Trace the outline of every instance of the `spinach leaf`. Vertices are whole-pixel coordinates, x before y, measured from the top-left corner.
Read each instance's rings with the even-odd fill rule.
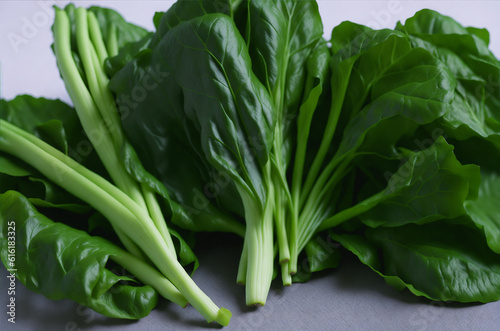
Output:
[[[152,287],[141,285],[128,276],[118,276],[111,271],[107,263],[110,256],[119,255],[121,250],[109,242],[98,237],[92,237],[85,232],[77,230],[63,224],[54,222],[38,212],[25,197],[15,191],[9,191],[0,195],[0,236],[1,260],[6,267],[10,264],[8,254],[10,231],[15,228],[16,239],[16,276],[28,289],[42,294],[48,298],[56,300],[66,298],[73,300],[104,315],[117,318],[138,319],[148,315],[151,310],[156,306],[158,299],[157,293]]]
[[[159,61],[163,60],[182,90],[185,114],[192,122],[194,127],[200,132],[201,146],[207,160],[218,169],[226,171],[237,184],[255,198],[265,202],[265,188],[262,182],[262,169],[267,161],[273,136],[275,118],[269,96],[252,71],[250,59],[244,42],[233,22],[227,16],[219,14],[211,14],[178,25],[168,33],[159,45],[155,54]],[[195,73],[201,79],[195,80],[191,79]],[[247,77],[244,81],[240,77]],[[217,103],[211,102],[218,99]]]
[[[402,151],[407,159],[405,163],[401,165],[396,173],[389,176],[387,188],[352,206],[322,221],[320,229],[336,226],[350,219],[359,216],[364,223],[372,227],[384,226],[393,227],[411,223],[421,224],[446,218],[450,219],[460,217],[466,213],[463,204],[467,199],[476,199],[480,181],[479,167],[472,165],[462,165],[456,158],[453,152],[453,146],[449,145],[441,136],[432,146],[425,150],[416,152]]]
[[[427,49],[438,59],[446,65],[456,78],[457,84],[453,105],[437,125],[445,130],[448,135],[461,141],[475,136],[488,141],[500,149],[500,117],[497,110],[500,104],[500,87],[498,83],[500,76],[500,63],[488,48],[489,38],[481,34],[477,36],[478,30],[466,29],[449,17],[430,10],[422,10],[413,17],[407,20],[404,25],[399,24],[397,28],[408,34],[413,46]]]
[[[340,182],[356,165],[362,155],[374,155],[378,158],[398,158],[397,144],[404,137],[413,133],[420,127],[432,123],[444,115],[450,106],[453,96],[454,78],[444,65],[427,51],[419,48],[412,49],[406,37],[400,33],[387,30],[376,31],[344,22],[332,32],[333,40],[332,48],[336,50],[331,60],[332,80],[332,103],[320,145],[300,193],[299,238],[299,247],[303,247],[316,230],[328,228],[332,219],[336,220],[343,215],[347,215],[350,211],[332,216],[332,206],[334,202],[326,203]],[[372,197],[373,202],[367,210],[373,207],[380,201],[377,197]],[[325,218],[325,205],[331,214]],[[384,55],[384,60],[380,60],[380,55]],[[345,45],[344,40],[351,40]]]
[[[383,152],[388,149],[387,154],[394,149],[390,148],[404,135],[413,132],[419,126],[430,123],[443,115],[448,109],[453,96],[454,80],[445,66],[433,58],[430,53],[416,47],[385,70],[384,75],[378,79],[369,92],[370,102],[348,123],[338,149],[337,156],[341,157],[358,149],[379,152]],[[394,128],[405,128],[393,130],[390,135],[382,134],[388,130],[388,125]],[[372,135],[379,137],[377,144],[373,142]],[[389,44],[388,52],[393,46]]]
[[[306,64],[310,55],[321,38],[323,31],[323,27],[319,12],[317,3],[313,1],[263,1],[258,0],[248,2],[247,27],[245,34],[252,62],[252,68],[259,79],[267,88],[272,98],[277,111],[278,129],[283,131],[284,140],[288,138],[287,134],[291,120],[296,116],[303,94],[307,72]],[[286,141],[278,141],[277,144],[284,144]]]
[[[231,17],[240,5],[243,5],[241,0],[201,0],[197,1],[185,0],[179,0],[174,3],[166,12],[157,18],[158,23],[156,26],[157,30],[155,38],[156,41],[153,41],[153,45],[160,41],[163,36],[175,26],[181,23],[207,14],[216,13],[226,14]]]
[[[486,302],[495,301],[500,298],[499,290],[500,284],[500,257],[489,249],[480,230],[465,225],[447,221],[440,221],[421,225],[412,224],[391,228],[382,227],[376,228],[368,228],[365,234],[369,241],[361,236],[349,234],[333,234],[332,237],[357,256],[360,260],[386,279],[388,283],[399,289],[408,288],[413,294],[426,297],[432,300],[468,302]]]
[[[144,166],[145,170],[160,180],[171,195],[170,207],[172,211],[172,222],[184,228],[196,231],[230,231],[243,235],[244,230],[241,224],[233,219],[227,210],[240,214],[242,207],[234,186],[225,172],[218,171],[204,160],[199,137],[196,128],[184,115],[181,90],[164,64],[163,60],[158,57],[152,58],[153,50],[144,50],[113,76],[110,82],[110,88],[116,94],[116,98],[121,114],[122,124],[132,146],[136,147],[136,151]],[[127,161],[132,157],[127,148],[124,155]],[[141,182],[145,177],[135,172]],[[159,194],[165,194],[160,189]]]

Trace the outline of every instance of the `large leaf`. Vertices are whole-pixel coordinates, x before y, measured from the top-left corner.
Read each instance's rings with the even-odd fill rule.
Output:
[[[342,78],[348,86],[343,93],[345,93],[343,100],[348,119],[356,115],[363,106],[370,101],[366,99],[370,96],[371,87],[377,82],[377,80],[385,75],[385,71],[389,68],[400,58],[410,51],[411,47],[409,40],[405,35],[399,32],[386,29],[380,30],[373,30],[361,25],[346,21],[335,27],[332,32],[332,43],[334,48],[339,48],[332,58],[332,67],[350,65],[352,72],[336,78],[340,82]]]
[[[167,32],[180,23],[208,14],[217,13],[225,14],[232,17],[238,6],[240,6],[243,1],[239,0],[198,0],[194,1],[190,0],[178,0],[164,13],[155,15],[158,23],[156,24],[157,28],[156,36],[154,37],[153,44],[156,45]]]
[[[412,224],[393,228],[380,227],[375,229],[369,228],[366,232],[369,242],[363,236],[344,234],[334,234],[332,237],[357,256],[360,260],[386,279],[388,283],[399,289],[407,287],[414,295],[423,296],[433,300],[467,302],[488,302],[500,299],[500,256],[491,251],[486,244],[484,236],[480,231],[465,225],[442,221],[421,225]]]
[[[184,102],[185,115],[191,120],[195,129],[199,131],[199,138],[204,156],[218,171],[225,171],[241,187],[257,200],[265,201],[265,189],[262,178],[263,168],[267,161],[274,132],[275,112],[268,93],[252,71],[250,58],[245,44],[234,23],[228,16],[220,14],[211,14],[177,25],[165,36],[155,51],[154,58],[158,63],[163,62],[181,88],[180,92]],[[194,75],[200,79],[193,79]]]
[[[493,143],[497,149],[500,148],[500,113],[497,109],[500,105],[500,64],[488,47],[488,38],[483,35],[478,35],[478,29],[466,29],[451,18],[429,10],[422,10],[406,21],[404,26],[398,24],[398,29],[407,33],[414,47],[419,47],[427,49],[437,58],[444,62],[457,79],[457,86],[452,108],[447,112],[438,125],[445,129],[449,135],[461,140],[467,139],[474,136],[480,137]]]
[[[305,84],[307,60],[323,33],[323,26],[316,1],[268,1],[256,0],[249,2],[246,35],[249,50],[252,60],[253,70],[263,84],[268,88],[278,112],[279,121],[286,127],[288,121],[295,117],[301,100]]]
[[[158,299],[157,293],[152,287],[141,285],[129,277],[116,275],[106,267],[110,256],[120,254],[118,248],[109,242],[98,237],[92,237],[85,232],[77,230],[60,223],[55,223],[38,212],[25,197],[13,190],[0,195],[0,237],[1,259],[7,269],[16,268],[16,276],[28,289],[42,294],[48,298],[56,300],[65,298],[73,300],[104,315],[117,318],[138,319],[147,315],[156,306]],[[16,256],[15,265],[10,264],[9,251],[10,231],[15,231]]]
[[[109,75],[113,76],[136,56],[142,53],[147,53],[156,47],[166,33],[178,24],[209,13],[222,13],[233,17],[236,10],[242,2],[241,0],[199,0],[195,1],[189,0],[178,0],[165,12],[156,12],[153,19],[156,29],[155,33],[131,40],[134,41],[124,45],[120,45],[120,49],[119,54],[109,59],[106,64],[106,68]],[[90,7],[91,10],[96,7]]]
[[[431,147],[422,151],[410,153],[406,162],[388,180],[388,185],[384,191],[367,199],[374,206],[360,217],[363,222],[373,227],[378,226],[397,226],[409,223],[424,223],[446,218],[456,218],[466,213],[463,204],[465,200],[477,198],[480,179],[480,170],[476,165],[462,165],[456,158],[453,152],[453,146],[449,145],[441,136]]]
[[[446,142],[444,138],[440,136],[433,145],[424,150],[416,152],[400,150],[406,161],[402,163],[394,174],[388,171],[384,173],[388,185],[381,191],[372,195],[351,207],[345,209],[322,221],[321,229],[332,227],[359,216],[362,222],[372,227],[384,226],[389,227],[395,227],[410,223],[422,224],[442,219],[453,219],[466,214],[463,204],[467,199],[476,199],[480,182],[480,174],[479,167],[475,165],[462,165],[456,158],[453,152],[453,147]]]
[[[183,96],[181,88],[172,77],[160,54],[152,58],[153,50],[144,49],[114,75],[111,80],[110,87],[116,94],[116,99],[122,115],[123,128],[142,163],[144,169],[163,183],[171,197],[172,221],[182,227],[194,231],[230,231],[242,234],[242,226],[234,221],[232,216],[227,214],[227,210],[242,214],[241,202],[232,182],[226,172],[217,170],[204,159],[199,132],[184,114]],[[124,154],[126,162],[136,169],[128,169],[142,182],[148,176],[127,160],[134,157],[127,147]],[[144,97],[134,97],[139,89],[144,91]],[[160,194],[165,195],[161,190],[157,190]]]
[[[432,122],[443,115],[447,111],[453,97],[453,92],[455,81],[445,66],[428,52],[422,49],[415,48],[399,59],[386,70],[384,75],[378,79],[369,92],[369,103],[347,124],[337,152],[338,157],[358,149],[390,155],[393,150],[392,146],[403,136],[415,131],[418,127]],[[384,134],[390,130],[391,134]]]

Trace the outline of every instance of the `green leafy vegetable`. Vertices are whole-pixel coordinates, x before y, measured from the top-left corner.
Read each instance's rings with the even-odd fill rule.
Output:
[[[97,237],[91,237],[86,232],[80,231],[60,223],[53,222],[37,211],[25,197],[13,190],[0,195],[0,213],[1,221],[0,243],[1,247],[7,247],[12,233],[16,235],[16,253],[17,277],[29,289],[43,294],[47,297],[54,300],[69,298],[98,312],[107,316],[118,318],[138,319],[148,315],[158,302],[157,292],[150,286],[141,285],[129,277],[116,275],[109,268],[107,262],[115,256],[126,258],[130,255],[109,242]],[[8,265],[8,249],[2,249],[1,259],[4,264]]]
[[[433,300],[468,302],[486,302],[495,301],[500,299],[498,288],[500,284],[499,272],[500,264],[500,257],[489,249],[484,240],[484,236],[479,230],[475,230],[469,226],[443,221],[422,225],[415,225],[411,224],[399,227],[391,228],[380,227],[375,229],[367,229],[366,236],[369,241],[360,236],[336,234],[332,237],[359,257],[361,261],[369,266],[385,278],[388,283],[398,288],[407,288],[416,295],[423,296]]]
[[[246,286],[246,305],[264,306],[273,278],[279,275],[284,286],[310,279],[312,273],[338,266],[343,246],[393,286],[436,301],[485,302],[500,300],[500,197],[496,189],[500,184],[500,62],[488,48],[489,34],[485,29],[463,27],[449,17],[424,9],[393,29],[376,30],[348,21],[334,28],[329,41],[324,40],[322,22],[316,1],[219,0],[215,1],[178,0],[167,12],[153,14],[154,33],[127,22],[116,12],[100,7],[56,9],[53,47],[59,70],[75,109],[58,101],[22,96],[10,101],[0,100],[0,258],[8,264],[9,226],[19,230],[19,279],[31,289],[54,299],[70,298],[108,316],[135,319],[146,316],[157,303],[158,294],[182,306],[190,303],[208,320],[227,326],[232,313],[215,305],[192,280],[183,266],[199,266],[195,254],[183,237],[192,239],[194,232],[230,231],[244,240],[236,281]],[[116,276],[110,269],[115,262],[135,277]]]

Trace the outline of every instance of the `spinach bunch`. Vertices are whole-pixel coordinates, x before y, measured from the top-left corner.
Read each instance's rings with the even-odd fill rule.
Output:
[[[189,247],[175,230],[168,227],[164,215],[168,216],[174,206],[167,191],[155,177],[145,171],[133,148],[125,137],[113,95],[108,88],[109,77],[104,73],[104,62],[107,57],[117,54],[119,48],[148,34],[145,30],[125,22],[121,16],[110,10],[93,7],[88,10],[69,5],[63,10],[56,8],[53,48],[61,75],[75,108],[44,99],[38,100],[25,96],[1,104],[0,131],[0,151],[7,167],[3,174],[8,180],[6,190],[19,190],[22,186],[13,177],[27,177],[30,182],[33,170],[41,183],[45,183],[45,196],[36,200],[41,206],[75,210],[74,205],[64,202],[68,193],[82,203],[87,210],[95,209],[108,220],[113,232],[115,244],[123,246],[124,250],[107,243],[98,252],[99,240],[87,239],[94,244],[81,255],[70,253],[77,248],[72,244],[85,241],[86,237],[70,228],[61,230],[61,237],[47,238],[45,232],[29,232],[18,241],[26,247],[39,246],[47,255],[32,254],[27,248],[18,277],[31,288],[53,298],[68,297],[113,317],[142,318],[157,304],[157,292],[171,301],[184,307],[189,303],[195,307],[207,321],[227,325],[231,316],[227,309],[218,307],[193,281],[182,264],[197,262]],[[2,205],[7,205],[2,217],[2,247],[8,247],[8,224],[12,223],[20,227],[59,229],[58,225],[52,226],[47,218],[38,217],[25,222],[22,217],[12,220],[12,213],[23,206],[31,208],[30,214],[37,213],[25,196],[12,191],[7,191],[2,197]],[[119,304],[112,303],[115,298],[107,293],[115,283],[128,282],[127,278],[113,278],[105,266],[108,258],[126,269],[148,286],[127,288]],[[98,173],[86,167],[69,152],[70,141],[78,146],[71,146],[73,151],[84,145],[90,155],[98,155]],[[63,202],[55,204],[48,189],[56,185],[68,192],[61,193]],[[37,268],[45,260],[48,265],[47,271],[36,278]],[[2,254],[3,262],[8,266],[8,254]],[[110,301],[110,309],[103,308],[104,301]],[[140,300],[134,299],[135,295],[143,296]],[[64,284],[61,292],[57,284]],[[55,278],[46,277],[57,273]]]
[[[338,265],[338,252],[330,257],[316,239],[330,235],[348,248],[348,243],[340,237],[354,233],[369,242],[368,229],[394,228],[403,230],[407,226],[461,222],[471,214],[471,205],[478,201],[486,165],[499,170],[490,160],[498,158],[498,128],[494,113],[497,106],[498,61],[487,48],[488,35],[484,30],[463,28],[451,19],[431,11],[422,11],[395,29],[375,30],[347,21],[334,28],[329,44],[321,36],[322,26],[315,2],[275,1],[179,1],[166,12],[155,14],[156,32],[108,60],[108,71],[112,77],[110,86],[119,99],[131,94],[152,71],[161,70],[166,77],[132,104],[122,105],[130,115],[123,121],[125,130],[136,146],[143,146],[141,158],[150,158],[149,170],[156,174],[190,213],[177,218],[178,225],[194,230],[217,230],[205,215],[217,210],[224,215],[244,218],[246,226],[237,282],[246,285],[247,305],[263,305],[273,277],[279,267],[283,285],[307,279],[309,274],[297,270],[299,253],[304,252],[310,263],[310,272]],[[475,160],[469,139],[483,140],[479,145],[490,153]],[[497,216],[474,222],[483,229],[491,229]],[[188,174],[181,167],[188,167],[195,161],[197,170]],[[480,290],[474,300],[481,302]],[[486,290],[492,292],[496,284]]]
[[[243,245],[236,281],[246,286],[246,305],[264,305],[273,279],[280,273],[283,286],[307,280],[313,272],[338,266],[342,250],[352,252],[390,284],[434,300],[484,302],[500,299],[500,211],[497,188],[500,183],[500,63],[488,48],[488,31],[463,27],[450,18],[426,9],[392,29],[376,30],[347,21],[334,28],[329,41],[323,39],[323,26],[316,1],[215,0],[203,1],[178,0],[167,12],[154,14],[155,32],[148,32],[123,20],[117,12],[97,7],[56,9],[53,47],[59,69],[75,108],[54,100],[20,96],[10,101],[0,100],[0,242],[2,263],[8,265],[8,223],[15,222],[20,260],[18,277],[27,287],[54,299],[69,298],[111,317],[142,318],[157,304],[158,294],[184,307],[189,302],[208,320],[227,325],[231,313],[215,305],[194,283],[183,267],[199,264],[183,236],[195,232],[229,232],[242,237]],[[118,264],[135,276],[117,276],[111,269]],[[321,245],[326,240],[336,240],[344,250]],[[310,263],[305,271],[298,262],[303,256]]]
[[[389,284],[435,300],[470,302],[486,302],[498,300],[498,251],[492,238],[497,236],[500,209],[490,203],[496,198],[490,187],[498,175],[498,82],[499,62],[488,49],[488,35],[484,30],[464,28],[450,18],[429,10],[423,10],[393,30],[374,30],[348,22],[342,23],[332,31],[332,103],[322,141],[323,146],[337,146],[326,152],[321,171],[316,171],[314,160],[310,169],[319,174],[304,204],[307,219],[298,218],[306,236],[304,242],[316,231],[326,230],[329,235],[358,256],[361,261],[383,276]],[[324,208],[316,202],[328,194],[334,199]],[[347,191],[343,188],[347,183],[356,184],[357,190]],[[478,213],[480,206],[490,206],[487,212]],[[338,130],[340,124],[344,131],[327,134],[330,130]],[[315,218],[313,211],[326,213]],[[309,255],[319,253],[309,250]]]

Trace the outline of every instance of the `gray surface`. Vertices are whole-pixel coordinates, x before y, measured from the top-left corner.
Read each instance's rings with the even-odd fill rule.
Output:
[[[201,242],[197,249],[201,265],[193,277],[199,286],[219,305],[230,309],[233,314],[231,324],[223,330],[418,330],[500,330],[500,302],[478,305],[469,305],[433,302],[413,295],[407,291],[399,292],[384,283],[382,279],[352,256],[346,254],[339,269],[321,273],[305,284],[294,284],[288,288],[281,288],[278,283],[271,291],[266,306],[256,309],[249,309],[244,306],[244,289],[234,284],[241,245],[236,241],[218,239],[209,243]],[[0,313],[0,330],[149,330],[186,330],[218,328],[215,324],[208,325],[192,307],[184,309],[162,300],[156,309],[147,317],[135,322],[110,319],[67,300],[53,301],[27,290],[17,281],[16,301],[17,305],[17,316],[15,326],[7,322],[5,312]],[[0,292],[1,307],[6,307],[7,294],[5,278],[6,272],[2,265]]]

